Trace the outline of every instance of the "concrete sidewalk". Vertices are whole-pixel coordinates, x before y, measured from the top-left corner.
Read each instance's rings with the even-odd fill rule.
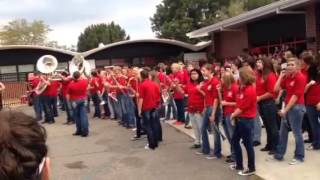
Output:
[[[295,147],[294,139],[291,132],[289,135],[289,142],[286,155],[284,161],[280,162],[269,162],[265,160],[270,157],[267,153],[259,151],[265,145],[266,137],[265,129],[262,129],[262,145],[255,148],[257,175],[264,179],[269,180],[316,180],[320,179],[320,151],[305,151],[306,155],[305,162],[302,164],[292,166],[287,163],[290,162],[293,157]],[[183,125],[178,126],[174,125],[174,121],[165,121],[170,125],[176,129],[194,139],[194,134],[192,129],[185,129]],[[229,148],[230,149],[228,141],[227,140],[222,142],[222,152],[225,156],[230,154]],[[246,157],[246,153],[243,146],[244,153],[243,151],[244,159],[244,165],[246,166],[247,159]],[[211,134],[209,137],[211,147],[213,144],[213,137]],[[311,144],[305,144],[305,148],[310,145]]]

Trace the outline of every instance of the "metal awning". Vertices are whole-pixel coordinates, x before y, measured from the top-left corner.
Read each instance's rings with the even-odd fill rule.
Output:
[[[265,6],[255,9],[231,18],[225,20],[217,23],[191,32],[186,34],[189,38],[197,38],[209,36],[210,33],[214,32],[223,31],[239,25],[254,21],[256,19],[261,18],[267,16],[279,14],[298,13],[302,13],[304,12],[294,11],[287,11],[293,8],[298,7],[305,4],[305,3],[318,1],[316,0],[280,0],[282,1],[275,2]]]

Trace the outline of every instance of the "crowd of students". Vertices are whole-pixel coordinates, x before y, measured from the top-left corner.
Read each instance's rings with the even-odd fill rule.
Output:
[[[61,81],[50,81],[46,75],[36,75],[31,82],[34,90],[42,83],[46,83],[49,87],[41,94],[33,94],[33,102],[37,120],[42,120],[42,109],[45,115],[43,123],[55,123],[54,117],[58,116],[57,106],[57,99],[60,89],[60,98],[67,115],[66,124],[76,123],[76,134],[86,138],[89,134],[89,126],[87,114],[90,109],[90,101],[92,101],[94,108],[93,118],[110,119],[116,120],[124,127],[135,130],[136,134],[131,140],[136,141],[146,134],[148,141],[144,149],[156,149],[162,140],[162,133],[161,120],[176,120],[174,124],[178,126],[183,125],[187,128],[193,128],[195,135],[195,141],[191,148],[198,149],[196,153],[204,156],[208,159],[218,159],[222,157],[221,148],[221,138],[226,138],[230,145],[230,154],[227,158],[226,162],[230,163],[230,168],[239,171],[239,175],[250,175],[255,173],[255,157],[254,146],[261,145],[261,119],[266,130],[267,137],[265,146],[260,150],[267,152],[270,156],[269,161],[283,161],[287,148],[289,130],[293,132],[296,145],[293,159],[288,163],[292,165],[302,163],[305,158],[305,151],[302,126],[304,121],[309,125],[309,131],[313,141],[307,150],[320,150],[320,126],[319,121],[320,99],[317,94],[320,90],[320,70],[316,56],[309,51],[305,51],[298,58],[288,51],[282,57],[277,59],[265,56],[252,57],[248,56],[240,57],[235,61],[216,64],[208,64],[198,67],[193,64],[174,63],[169,67],[161,62],[152,69],[148,67],[139,68],[135,67],[107,67],[102,70],[93,70],[90,78],[84,77],[78,72],[70,76],[66,71],[60,74]],[[248,158],[248,168],[244,170],[241,145],[242,142],[246,149]],[[214,139],[213,150],[210,149],[209,133],[213,134]]]

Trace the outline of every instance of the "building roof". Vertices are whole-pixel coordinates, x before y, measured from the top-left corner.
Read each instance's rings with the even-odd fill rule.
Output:
[[[110,44],[100,47],[87,51],[82,53],[83,56],[86,57],[90,55],[107,49],[124,45],[134,44],[143,43],[149,43],[164,44],[176,46],[188,49],[188,50],[196,52],[201,50],[207,47],[211,44],[211,41],[203,42],[201,42],[195,45],[186,43],[184,42],[168,39],[142,39],[138,40],[130,40],[122,41]]]
[[[305,4],[309,2],[314,2],[317,0],[282,0],[275,2],[265,6],[252,10],[231,18],[225,20],[209,26],[187,33],[188,38],[197,38],[209,36],[210,33],[214,32],[223,31],[224,29],[231,28],[237,25],[248,23],[260,18],[272,15],[281,14],[281,11],[288,10]]]
[[[77,54],[77,52],[74,52],[66,50],[54,48],[42,46],[32,45],[0,45],[0,51],[7,50],[25,49],[38,50],[42,50],[51,51],[64,54],[68,55],[73,56]]]

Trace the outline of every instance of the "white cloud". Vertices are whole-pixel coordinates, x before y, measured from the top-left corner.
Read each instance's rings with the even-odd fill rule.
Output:
[[[129,0],[116,0],[118,1],[110,0],[0,0],[0,25],[17,18],[25,18],[29,20],[40,19],[45,21],[45,23],[49,25],[53,31],[49,33],[49,39],[58,41],[62,45],[76,45],[78,37],[85,27],[91,24],[98,23],[107,23],[111,21],[114,21],[122,26],[131,37],[132,39],[145,38],[149,38],[154,36],[151,30],[151,23],[149,19],[156,11],[156,5],[162,1],[160,0],[139,0],[135,1]]]

